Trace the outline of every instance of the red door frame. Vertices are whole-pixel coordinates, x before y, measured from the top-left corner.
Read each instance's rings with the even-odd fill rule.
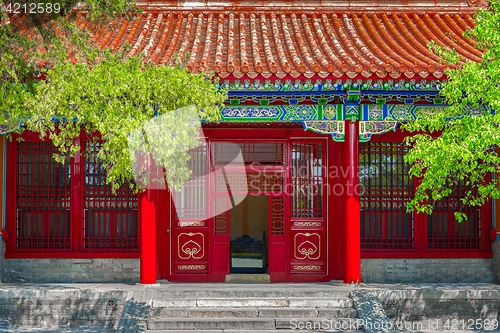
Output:
[[[343,221],[345,220],[345,210],[341,208],[345,206],[345,197],[343,194],[344,184],[344,180],[341,173],[334,172],[334,167],[338,169],[342,164],[344,153],[344,144],[331,140],[327,140],[327,171],[325,176],[327,183],[327,189],[328,193],[327,200],[327,230],[329,243],[327,249],[328,253],[328,267],[327,274],[330,279],[337,280],[343,280],[345,269],[345,242]]]
[[[330,144],[335,142],[329,137],[322,136],[319,140],[311,137],[300,138],[294,137],[289,143],[288,161],[289,171],[287,174],[288,180],[287,184],[292,184],[293,180],[292,144],[321,144],[322,148],[321,157],[323,165],[321,168],[323,174],[322,185],[322,213],[321,217],[307,218],[306,222],[321,223],[321,227],[296,227],[295,222],[304,222],[304,218],[297,217],[293,217],[292,210],[292,193],[286,193],[287,206],[286,213],[286,228],[288,235],[287,239],[288,243],[287,245],[289,261],[287,265],[288,282],[326,282],[331,280],[333,272],[330,266],[331,262],[329,258],[331,254],[333,235],[328,231],[334,229],[332,222],[342,226],[342,220],[334,218],[338,216],[339,209],[328,210],[333,198],[331,191],[329,176],[329,166],[331,166],[329,159],[329,148],[334,148]],[[320,256],[319,261],[309,261],[311,260],[300,261],[292,258],[295,254],[295,237],[307,233],[312,234],[318,234],[319,241],[318,246]],[[302,272],[294,268],[297,266],[319,266],[321,269],[316,268],[312,270]],[[343,261],[343,258],[334,258],[335,261]],[[337,146],[341,146],[340,142]]]
[[[209,278],[208,269],[210,260],[210,256],[208,244],[210,243],[209,235],[213,229],[213,219],[209,218],[193,223],[192,219],[176,217],[176,212],[172,197],[176,192],[169,192],[168,186],[166,190],[157,191],[157,205],[159,219],[158,223],[157,240],[158,247],[157,254],[157,269],[158,279],[174,282],[209,282]],[[179,245],[181,234],[202,234],[204,241],[202,245],[204,253],[200,263],[195,260],[191,260],[181,264],[174,256],[176,249]],[[209,138],[205,136],[206,152],[207,156],[211,156]],[[206,158],[206,170],[210,170],[210,159]],[[206,213],[209,217],[211,213],[211,205],[208,204]],[[206,179],[211,183],[206,187],[210,188],[212,180],[210,176]]]
[[[268,272],[271,282],[288,282],[290,278],[290,255],[288,250],[289,246],[289,220],[286,207],[287,207],[287,195],[282,195],[268,194]],[[283,234],[273,234],[272,226],[274,209],[273,202],[274,198],[283,198]]]
[[[171,259],[172,247],[171,243],[173,216],[171,208],[172,206],[170,190],[166,189],[161,191],[155,191],[156,197],[155,197],[157,213],[157,220],[156,224],[157,228],[156,232],[157,254],[157,261],[156,268],[158,280],[165,280],[170,279],[172,261]]]
[[[208,248],[209,254],[209,282],[224,282],[226,277],[230,272],[230,225],[231,221],[232,193],[224,194],[214,192],[213,196],[209,195],[208,198],[209,206],[214,207],[218,204],[217,201],[224,202],[224,206],[228,209],[217,216],[226,215],[225,216],[225,224],[223,227],[223,233],[217,234],[216,225],[217,215],[211,218],[210,221],[208,230],[209,238]]]
[[[303,142],[320,140],[325,144],[323,156],[328,165],[332,165],[328,158],[337,151],[333,149],[334,145],[340,148],[341,144],[337,144],[331,141],[323,135],[305,131],[301,128],[284,129],[274,125],[265,129],[259,128],[258,132],[254,128],[248,127],[235,129],[231,128],[206,126],[205,133],[208,143],[219,141],[236,142],[286,142],[287,166],[288,170],[285,174],[284,187],[291,185],[291,170],[288,166],[291,162],[291,141]],[[284,282],[293,280],[300,281],[327,281],[340,274],[337,267],[342,267],[342,259],[337,256],[333,257],[331,253],[333,249],[338,249],[338,246],[333,246],[329,243],[326,263],[327,267],[327,273],[320,276],[305,274],[296,275],[294,279],[290,279],[290,260],[285,260],[284,272],[277,272],[271,276],[272,282]],[[209,271],[214,262],[218,262],[218,272],[204,274],[198,274],[196,278],[188,278],[186,274],[172,274],[171,268],[158,267],[159,279],[168,279],[169,281],[198,282],[206,281],[223,282],[223,271],[229,272],[229,262],[222,264],[219,257],[211,250],[212,246],[209,246]],[[286,254],[285,258],[290,258],[289,246],[290,242],[291,195],[285,192],[285,209],[284,213]],[[327,195],[323,204],[327,229],[326,234],[328,238],[338,234],[337,230],[327,218],[327,210],[334,217],[334,210],[340,208],[340,200],[335,200],[332,205]],[[160,241],[162,231],[158,229],[158,250],[164,253],[158,253],[158,264],[166,265],[172,262],[165,258],[165,250],[169,245],[164,241]],[[164,204],[156,205],[160,211],[158,215],[162,219],[166,218],[170,213],[172,221],[172,213],[167,210]],[[213,245],[214,235],[214,222],[212,218],[208,225],[209,244]],[[325,172],[323,183],[327,190],[331,182],[328,178],[328,171]],[[165,228],[170,222],[158,222],[158,228]],[[227,253],[226,259],[230,260],[229,249],[229,241],[226,241]],[[270,172],[278,170],[283,171],[283,167],[277,167],[276,170],[268,168],[265,170]],[[272,243],[271,227],[269,225],[269,242]],[[260,193],[270,197],[273,193]],[[161,200],[162,193],[158,193],[158,200]],[[170,241],[170,253],[172,249],[172,241]],[[229,224],[227,238],[230,234]],[[269,255],[269,264],[271,267],[271,259]],[[341,222],[335,218],[336,224]],[[330,264],[335,262],[335,267]],[[339,161],[340,157],[334,160]]]
[[[269,267],[269,271],[271,282],[285,282],[289,281],[289,266],[287,261],[282,260],[282,258],[289,258],[288,245],[289,232],[287,232],[290,218],[286,208],[286,194],[278,195],[265,191],[261,192],[256,192],[248,191],[246,195],[264,195],[268,197],[268,256],[267,260]],[[209,232],[209,242],[210,246],[208,250],[210,254],[209,265],[209,282],[221,282],[225,281],[225,275],[230,274],[230,234],[231,215],[230,210],[234,208],[230,197],[234,194],[242,194],[242,192],[235,191],[229,193],[226,204],[228,208],[226,223],[226,235],[215,235],[215,216],[210,223]],[[271,216],[272,212],[271,197],[283,197],[284,201],[283,214],[284,235],[272,235]],[[261,168],[253,166],[246,168],[246,172],[254,172],[258,170],[262,172],[279,173],[284,172],[283,179],[284,185],[286,182],[286,172],[283,171],[283,167]],[[223,193],[215,192],[212,198],[209,197],[210,207],[214,203],[212,199],[226,197]],[[227,172],[231,172],[230,168]],[[282,256],[277,255],[282,254]]]

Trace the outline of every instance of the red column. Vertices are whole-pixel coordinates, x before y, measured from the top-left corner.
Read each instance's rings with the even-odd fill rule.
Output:
[[[140,284],[156,284],[156,264],[157,260],[156,255],[156,214],[155,205],[153,197],[153,190],[147,188],[145,191],[140,193],[140,219],[141,223],[140,238]],[[152,171],[152,159],[149,157],[147,161],[150,171]]]
[[[348,172],[346,182],[346,220],[345,231],[346,235],[345,262],[346,264],[344,278],[344,283],[360,283],[360,270],[361,266],[360,257],[360,212],[359,189],[359,154],[358,150],[359,138],[358,121],[345,120],[345,137],[344,166]]]

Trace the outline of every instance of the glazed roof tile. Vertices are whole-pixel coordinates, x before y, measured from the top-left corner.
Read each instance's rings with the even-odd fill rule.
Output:
[[[139,55],[142,51],[147,59],[159,64],[167,63],[177,56],[181,59],[187,57],[187,67],[193,72],[212,70],[221,78],[295,78],[359,76],[384,78],[405,76],[411,78],[415,76],[426,77],[430,74],[438,78],[442,76],[444,68],[439,63],[439,58],[428,50],[427,43],[433,39],[440,45],[455,48],[463,61],[481,61],[481,52],[474,48],[474,42],[461,37],[464,30],[472,27],[474,23],[470,13],[437,13],[433,14],[401,13],[340,13],[319,11],[307,12],[291,12],[267,11],[254,12],[180,11],[145,11],[139,20],[130,23],[124,19],[94,34],[96,42],[102,47],[110,47],[116,51],[126,43],[131,44],[130,55]],[[81,19],[82,26],[87,23]]]
[[[463,32],[474,26],[473,11],[418,12],[404,11],[345,11],[318,9],[311,10],[268,8],[247,10],[243,8],[219,9],[175,9],[164,7],[147,7],[138,20],[132,21],[122,18],[98,30],[94,25],[89,24],[84,13],[80,13],[78,23],[82,28],[91,30],[95,42],[102,48],[108,47],[116,51],[130,43],[129,55],[144,54],[147,60],[160,64],[172,62],[175,57],[186,59],[188,69],[193,72],[214,71],[220,78],[235,79],[250,79],[267,78],[286,79],[361,77],[370,78],[411,78],[442,77],[444,69],[437,56],[428,50],[427,43],[434,39],[439,45],[455,48],[462,61],[481,61],[481,52],[474,47],[475,42],[462,37]]]

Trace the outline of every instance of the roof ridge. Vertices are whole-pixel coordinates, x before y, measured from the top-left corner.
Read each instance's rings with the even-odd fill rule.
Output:
[[[263,11],[274,10],[300,11],[323,10],[342,11],[346,12],[353,11],[393,11],[458,12],[474,12],[477,8],[486,6],[485,0],[279,0],[275,1],[263,0],[240,0],[236,1],[232,0],[136,0],[137,5],[143,7],[147,10],[214,10],[218,11],[223,10],[258,10]]]

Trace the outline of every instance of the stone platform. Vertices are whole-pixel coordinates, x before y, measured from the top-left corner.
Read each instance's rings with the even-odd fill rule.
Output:
[[[336,282],[331,283],[291,284],[187,284],[162,283],[153,285],[101,284],[0,284],[0,332],[48,332],[52,333],[73,332],[147,332],[151,333],[200,332],[230,332],[250,333],[276,330],[283,333],[320,332],[399,332],[430,333],[452,331],[457,333],[470,332],[500,332],[499,328],[486,330],[487,322],[492,329],[498,323],[500,304],[500,286],[495,284],[372,284],[346,285]],[[476,329],[469,329],[472,319]]]

